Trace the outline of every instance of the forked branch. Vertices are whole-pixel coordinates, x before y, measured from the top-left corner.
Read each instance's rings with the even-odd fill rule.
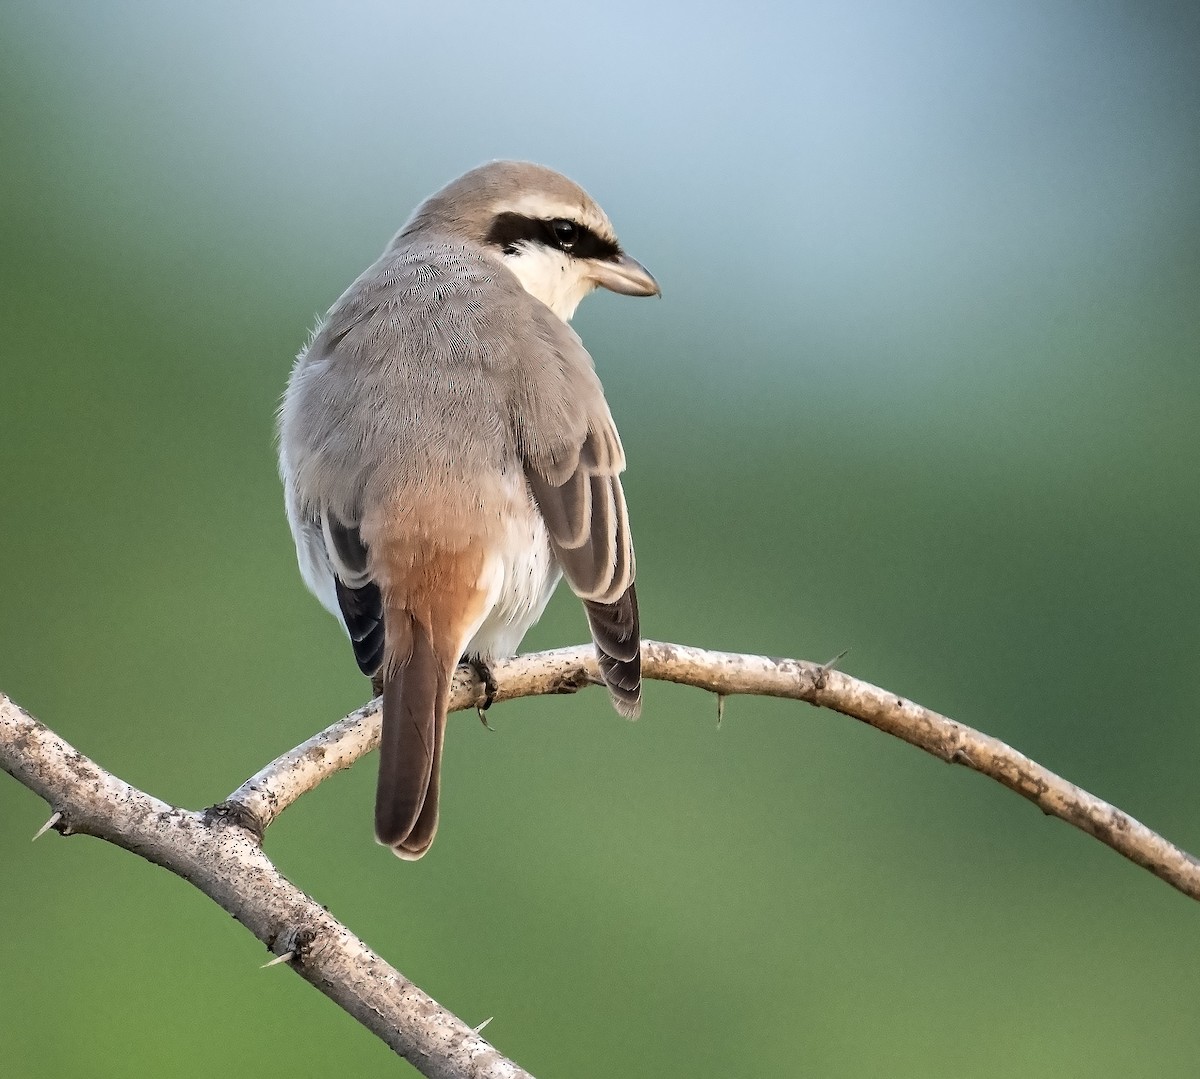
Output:
[[[261,849],[261,835],[279,813],[334,772],[347,767],[379,743],[378,702],[372,702],[271,763],[216,806],[197,813],[169,805],[110,775],[0,693],[0,766],[51,804],[53,829],[65,834],[88,834],[110,841],[172,871],[200,888],[279,955],[290,955],[291,966],[426,1075],[435,1078],[510,1079],[528,1074],[496,1051],[477,1032],[422,992],[280,874]],[[1087,832],[1189,896],[1200,899],[1200,863],[1122,811],[1065,780],[996,739],[879,688],[822,665],[796,660],[715,652],[671,644],[644,641],[643,676],[694,686],[718,695],[751,694],[802,700],[858,719],[941,758],[986,774],[1051,813]],[[496,700],[574,691],[599,679],[591,646],[578,646],[495,663]],[[481,705],[484,691],[473,672],[460,668],[452,689],[452,710]]]
[[[1040,809],[1083,830],[1194,899],[1200,899],[1200,862],[1126,813],[1055,774],[1003,742],[913,702],[824,665],[798,660],[711,651],[681,645],[643,641],[643,673],[646,678],[690,685],[724,697],[741,694],[801,700],[858,719],[948,762],[979,771],[1035,803]],[[373,701],[269,764],[229,797],[260,831],[299,797],[377,746],[379,734],[378,701]],[[600,679],[591,646],[577,646],[513,658],[496,665],[497,701],[552,693],[571,692]],[[452,686],[451,710],[482,705],[483,689],[471,672],[461,667]]]

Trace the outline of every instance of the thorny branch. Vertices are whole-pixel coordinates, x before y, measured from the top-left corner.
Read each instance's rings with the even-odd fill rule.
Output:
[[[379,704],[371,702],[268,765],[220,803],[198,813],[168,805],[109,774],[0,693],[0,766],[51,804],[51,827],[63,834],[90,834],[127,849],[187,879],[230,913],[297,971],[431,1079],[515,1079],[529,1074],[500,1054],[474,1030],[426,995],[279,873],[260,847],[264,831],[282,811],[333,773],[349,766],[379,744]],[[1065,780],[1000,741],[896,695],[825,666],[798,660],[716,652],[667,643],[643,642],[643,676],[702,688],[718,696],[750,694],[802,700],[856,718],[941,758],[987,775],[1054,815],[1083,830],[1192,898],[1200,899],[1200,862],[1122,811]],[[497,701],[577,690],[599,679],[591,646],[578,646],[496,662]],[[475,673],[460,667],[452,689],[451,710],[479,706],[484,690]]]

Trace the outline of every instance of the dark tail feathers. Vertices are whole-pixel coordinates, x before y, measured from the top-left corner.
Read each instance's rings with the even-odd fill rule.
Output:
[[[421,857],[430,847],[437,829],[440,767],[447,713],[449,674],[437,656],[427,629],[408,617],[410,647],[404,660],[392,657],[385,667],[380,761],[375,814],[376,837],[380,843],[391,847],[397,856],[411,861]],[[394,627],[389,624],[389,637]]]

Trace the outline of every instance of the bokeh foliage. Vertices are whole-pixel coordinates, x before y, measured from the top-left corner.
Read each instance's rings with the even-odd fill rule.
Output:
[[[1194,850],[1200,848],[1196,793],[1200,572],[1200,188],[1194,7],[877,5],[643,9],[479,8],[465,17],[402,5],[13,4],[0,11],[0,687],[122,778],[188,807],[216,801],[264,762],[362,701],[365,688],[336,627],[301,587],[282,514],[272,446],[273,410],[304,333],[425,192],[487,156],[526,156],[563,168],[594,191],[667,292],[663,303],[588,300],[576,321],[599,365],[626,444],[646,633],[667,640],[823,660],[848,647],[844,668],[996,734]],[[282,817],[267,842],[281,869],[447,1006],[538,1075],[1193,1075],[1199,1048],[1196,904],[1006,792],[836,716],[781,702],[731,699],[718,729],[713,700],[679,687],[650,685],[642,722],[618,721],[600,693],[498,706],[490,734],[468,715],[451,722],[439,842],[422,863],[401,865],[370,840],[371,763],[335,778]],[[90,839],[28,841],[46,808],[12,781],[0,781],[0,1036],[7,1075],[365,1074],[390,1067],[385,1048],[287,971],[258,972],[262,947],[201,896],[164,872]],[[563,593],[525,644],[536,649],[583,639],[579,605]]]

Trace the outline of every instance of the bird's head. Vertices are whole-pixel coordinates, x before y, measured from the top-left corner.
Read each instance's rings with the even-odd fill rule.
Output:
[[[624,295],[649,296],[661,293],[653,275],[622,250],[607,215],[583,189],[562,175],[537,164],[497,160],[469,171],[426,200],[400,234],[408,237],[419,231],[452,236],[478,246],[509,269],[529,293],[544,303],[565,321],[569,321],[583,297],[599,286]]]

